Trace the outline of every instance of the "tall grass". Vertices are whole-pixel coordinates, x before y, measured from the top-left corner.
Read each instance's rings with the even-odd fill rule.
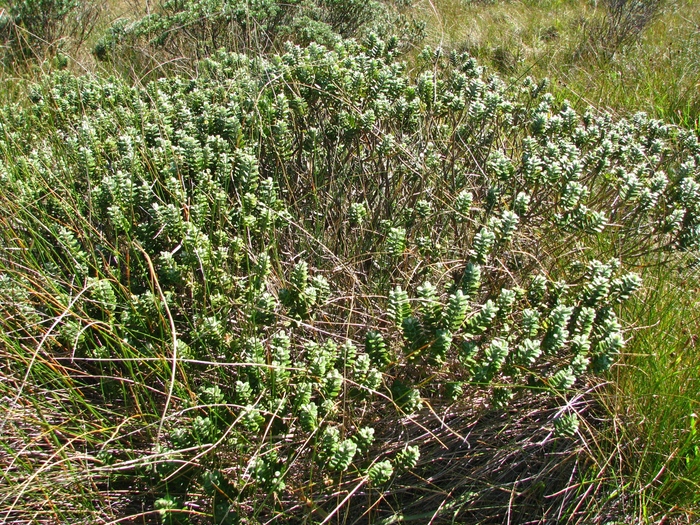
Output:
[[[698,365],[697,334],[699,329],[697,276],[684,277],[669,275],[667,270],[657,269],[647,277],[648,286],[627,314],[638,325],[631,336],[629,353],[615,370],[613,388],[609,397],[605,398],[614,419],[614,428],[625,458],[620,472],[622,483],[629,484],[635,499],[639,522],[662,521],[668,517],[682,516],[690,522],[697,521],[700,489],[700,437],[695,427],[700,411],[700,369]]]

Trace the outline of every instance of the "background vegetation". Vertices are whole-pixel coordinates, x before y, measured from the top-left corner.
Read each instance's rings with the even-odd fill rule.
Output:
[[[697,135],[697,16],[693,3],[605,1],[384,3],[170,1],[147,5],[26,0],[0,10],[4,76],[0,125],[0,289],[2,373],[2,520],[11,523],[443,523],[560,523],[691,522],[697,519],[700,472],[697,352],[697,251],[700,240],[700,146]]]
[[[696,59],[700,43],[698,12],[694,3],[685,1],[643,2],[606,0],[598,2],[550,1],[492,2],[439,0],[418,6],[428,23],[428,42],[465,50],[507,76],[532,75],[539,78],[548,77],[553,81],[552,89],[577,107],[590,106],[623,114],[644,111],[654,116],[692,128],[697,128],[699,72]]]

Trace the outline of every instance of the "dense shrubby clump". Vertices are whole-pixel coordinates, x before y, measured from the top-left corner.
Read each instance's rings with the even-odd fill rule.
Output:
[[[37,56],[42,57],[46,48],[56,45],[61,39],[71,39],[69,46],[77,47],[88,37],[94,28],[100,4],[91,1],[83,2],[76,0],[21,0],[7,3],[0,7],[0,39],[3,43],[0,47],[0,56],[6,62],[21,60]]]
[[[128,49],[131,53],[126,53],[132,60],[137,56],[184,60],[209,56],[222,48],[230,51],[260,53],[281,49],[283,43],[289,41],[304,44],[314,42],[331,46],[345,38],[365,36],[374,31],[386,35],[395,35],[403,45],[415,43],[424,37],[424,24],[402,14],[410,3],[354,0],[334,0],[281,2],[274,0],[251,2],[223,0],[167,0],[159,3],[151,14],[132,20],[120,19],[110,27],[96,45],[94,51],[98,58],[104,60],[123,57]]]
[[[577,113],[530,79],[515,88],[488,74],[468,56],[425,50],[415,77],[395,57],[395,44],[370,37],[364,46],[347,40],[330,49],[313,43],[264,60],[221,51],[199,64],[199,78],[158,80],[138,89],[116,81],[59,74],[32,88],[28,107],[6,109],[0,125],[0,184],[4,222],[0,251],[6,272],[0,281],[4,327],[40,355],[106,376],[120,377],[128,358],[143,363],[133,380],[165,393],[143,418],[158,429],[144,436],[152,449],[126,461],[119,450],[109,459],[120,473],[138,464],[160,495],[155,507],[173,521],[187,498],[204,499],[217,523],[233,523],[256,502],[255,512],[298,512],[303,497],[324,516],[338,510],[337,494],[380,494],[406,471],[431,468],[420,460],[420,439],[382,447],[381,434],[396,421],[409,428],[418,414],[441,413],[479,398],[498,411],[515,400],[542,392],[564,402],[571,387],[610,367],[626,341],[617,310],[641,285],[640,277],[625,266],[642,257],[670,258],[697,250],[700,239],[700,146],[694,135],[638,114],[630,121]],[[557,437],[574,435],[579,427],[575,414],[563,414],[551,423]],[[121,395],[121,388],[106,381],[103,396]],[[50,135],[36,133],[48,122],[56,131]]]

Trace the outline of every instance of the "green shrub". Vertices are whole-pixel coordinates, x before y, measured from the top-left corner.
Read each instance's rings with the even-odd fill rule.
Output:
[[[700,242],[700,146],[695,135],[638,114],[631,121],[574,112],[567,103],[556,104],[541,82],[510,86],[483,71],[470,56],[425,49],[414,75],[397,59],[395,45],[371,35],[364,44],[344,40],[333,47],[288,45],[286,53],[265,59],[220,51],[199,64],[199,77],[162,79],[141,88],[111,80],[58,73],[32,89],[27,108],[5,108],[0,127],[0,179],[4,222],[0,247],[5,272],[0,283],[3,330],[46,361],[68,362],[96,381],[128,374],[134,410],[143,405],[146,447],[120,442],[129,458],[113,463],[114,475],[139,465],[164,517],[188,513],[179,502],[197,500],[205,512],[231,520],[253,508],[256,516],[297,515],[299,494],[313,493],[312,508],[337,513],[337,496],[367,483],[380,508],[384,493],[412,471],[429,478],[431,461],[421,462],[421,448],[435,445],[429,431],[418,444],[382,445],[392,426],[415,427],[438,406],[481,399],[494,413],[508,412],[510,404],[546,396],[552,404],[566,403],[571,388],[613,365],[626,340],[618,309],[642,283],[626,266],[654,257],[660,263],[692,257]],[[557,435],[576,436],[578,420],[564,414],[553,422]],[[105,404],[116,403],[123,390],[104,386]],[[211,472],[221,472],[222,491],[211,497]]]
[[[666,4],[666,0],[647,0],[643,1],[633,0],[606,0],[602,3],[605,13],[603,20],[589,28],[589,37],[594,41],[594,45],[602,50],[604,57],[609,58],[619,49],[636,41],[644,29],[660,16]]]
[[[196,60],[211,55],[222,48],[230,51],[264,53],[280,49],[285,41],[307,44],[314,41],[331,47],[344,38],[365,36],[372,30],[386,35],[396,34],[404,44],[410,44],[423,38],[423,26],[399,13],[407,8],[378,0],[362,1],[307,0],[291,2],[280,2],[276,0],[262,0],[255,2],[212,0],[164,0],[147,16],[132,21],[118,20],[107,30],[93,50],[99,60],[117,60],[126,55],[131,60],[142,60],[146,57],[166,60],[174,57],[181,61],[191,58]]]
[[[54,45],[61,39],[71,40],[68,45],[79,46],[90,34],[94,28],[99,6],[93,2],[80,2],[76,0],[22,0],[10,3],[6,8],[0,10],[0,37],[4,42],[3,57],[6,61],[22,60],[37,56],[42,57],[45,49]]]

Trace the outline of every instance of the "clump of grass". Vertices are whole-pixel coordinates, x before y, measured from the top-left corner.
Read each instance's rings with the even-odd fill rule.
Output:
[[[636,42],[641,34],[654,20],[660,16],[666,0],[652,0],[644,2],[639,2],[627,0],[606,0],[602,3],[604,10],[603,20],[597,25],[591,25],[588,30],[588,37],[592,40],[592,44],[605,58],[609,58],[622,48]]]
[[[640,522],[653,522],[674,517],[683,517],[689,521],[697,520],[698,496],[700,477],[698,450],[700,438],[695,427],[700,403],[696,353],[697,313],[697,277],[670,279],[665,270],[659,270],[655,277],[649,276],[649,286],[630,308],[628,315],[641,325],[630,342],[629,353],[615,370],[613,391],[605,398],[615,421],[616,441],[623,447],[620,468],[620,485],[630,485],[630,493],[635,495],[635,507]]]

